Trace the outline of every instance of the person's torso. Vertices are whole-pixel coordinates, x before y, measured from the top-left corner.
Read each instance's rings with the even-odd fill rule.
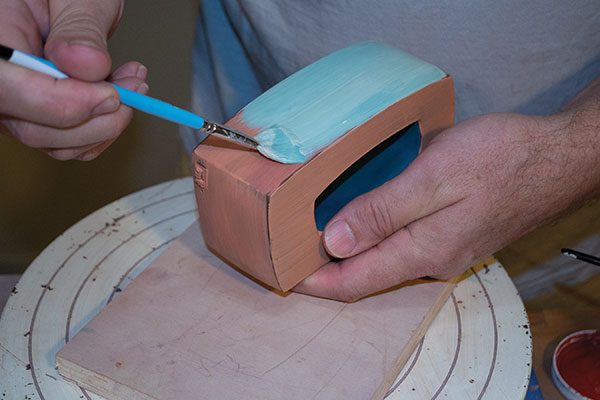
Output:
[[[490,112],[516,112],[528,114],[551,114],[600,73],[600,0],[467,1],[463,0],[420,1],[390,0],[203,0],[196,39],[193,107],[199,112],[225,120],[262,92],[303,67],[334,51],[361,41],[378,41],[395,46],[437,66],[454,78],[457,121]]]

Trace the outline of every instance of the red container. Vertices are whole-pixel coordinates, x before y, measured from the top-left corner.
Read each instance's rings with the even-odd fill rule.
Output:
[[[600,400],[600,330],[584,330],[572,334],[566,337],[559,343],[554,352],[552,370],[552,375],[554,382],[557,387],[566,398],[570,400]]]

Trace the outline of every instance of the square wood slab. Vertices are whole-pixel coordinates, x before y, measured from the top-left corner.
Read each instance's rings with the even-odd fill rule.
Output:
[[[198,224],[194,223],[108,305],[58,352],[55,365],[63,377],[108,399],[352,399],[383,398],[389,388],[455,285],[445,281],[412,281],[399,288],[349,304],[292,293],[284,294],[267,289],[223,262],[205,247]]]

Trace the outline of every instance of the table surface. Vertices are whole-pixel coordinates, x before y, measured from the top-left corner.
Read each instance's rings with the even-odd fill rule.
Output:
[[[191,177],[157,185],[125,197],[98,210],[69,229],[46,248],[27,270],[13,290],[0,319],[0,399],[102,399],[96,395],[63,380],[54,368],[55,353],[88,322],[196,219],[196,208]],[[500,263],[492,259],[478,269],[472,269],[458,285],[421,341],[388,393],[387,399],[431,399],[440,398],[481,399],[513,399],[524,398],[528,385],[532,353],[530,329],[525,310],[516,289]]]

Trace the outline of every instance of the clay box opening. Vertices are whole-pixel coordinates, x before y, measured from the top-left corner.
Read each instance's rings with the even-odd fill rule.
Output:
[[[354,198],[371,190],[390,180],[399,174],[412,162],[419,152],[421,141],[421,134],[418,122],[415,122],[385,140],[367,153],[347,169],[330,184],[315,200],[314,212],[317,229],[321,232],[329,220],[342,208]]]

